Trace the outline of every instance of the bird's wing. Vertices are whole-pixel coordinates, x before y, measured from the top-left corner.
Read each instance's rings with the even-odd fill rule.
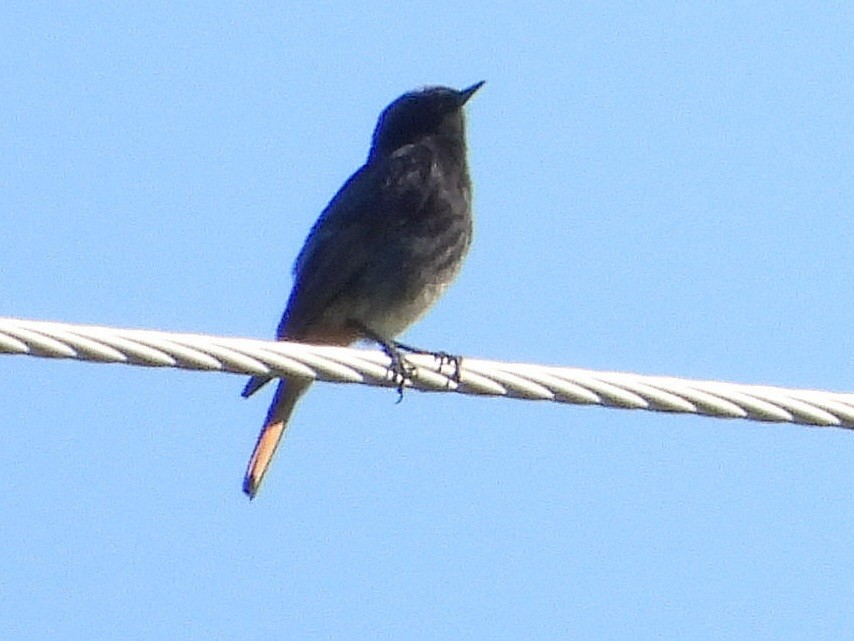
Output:
[[[278,338],[310,338],[312,324],[362,275],[365,267],[382,255],[384,247],[394,240],[400,221],[417,215],[429,198],[431,189],[431,175],[434,165],[433,151],[425,145],[408,145],[398,150],[388,158],[376,160],[357,171],[342,187],[322,213],[312,229],[294,265],[295,281],[288,304],[277,331]]]

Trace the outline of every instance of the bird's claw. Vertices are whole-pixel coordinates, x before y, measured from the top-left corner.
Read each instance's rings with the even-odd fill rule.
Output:
[[[443,370],[446,365],[451,365],[453,369],[452,373],[448,377],[449,381],[459,384],[461,380],[461,371],[462,357],[457,355],[453,355],[443,351],[432,353],[438,363],[440,371]]]
[[[407,384],[411,382],[413,373],[415,373],[416,367],[410,363],[402,353],[398,345],[394,344],[382,344],[383,350],[391,361],[390,368],[391,378],[397,385],[398,398],[396,404],[402,402],[404,390]]]

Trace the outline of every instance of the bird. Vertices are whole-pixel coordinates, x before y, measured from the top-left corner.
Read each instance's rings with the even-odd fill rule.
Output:
[[[486,81],[481,81],[461,91],[443,86],[429,86],[404,93],[382,110],[373,132],[367,160],[341,187],[314,223],[293,266],[294,284],[276,333],[277,340],[346,346],[363,339],[378,342],[400,364],[395,338],[425,314],[457,276],[473,238],[472,185],[468,169],[464,106]],[[256,496],[296,405],[313,381],[293,376],[280,380],[245,473],[242,490],[252,499]],[[248,397],[274,378],[268,375],[255,375],[247,383],[241,396]]]

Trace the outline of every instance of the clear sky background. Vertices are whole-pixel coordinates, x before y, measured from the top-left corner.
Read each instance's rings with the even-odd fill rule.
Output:
[[[344,180],[364,161],[377,113],[400,93],[428,83],[462,87],[488,80],[467,109],[476,216],[476,242],[460,278],[435,310],[405,336],[413,344],[479,357],[844,391],[854,391],[854,9],[850,3],[458,3],[267,3],[5,4],[0,29],[0,316],[271,338],[291,285],[290,266],[316,216]],[[413,392],[398,406],[393,390],[320,384],[305,399],[258,499],[246,501],[239,484],[271,392],[241,400],[242,377],[6,356],[0,358],[0,637],[8,639],[650,639],[849,639],[854,625],[854,432]]]

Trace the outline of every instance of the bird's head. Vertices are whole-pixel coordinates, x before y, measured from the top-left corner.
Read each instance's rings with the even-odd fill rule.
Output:
[[[373,134],[371,149],[371,157],[389,154],[403,146],[431,136],[444,138],[453,143],[458,142],[464,145],[464,125],[463,106],[486,81],[481,81],[464,90],[457,90],[446,87],[429,87],[407,93],[401,96],[384,109],[379,118]]]

